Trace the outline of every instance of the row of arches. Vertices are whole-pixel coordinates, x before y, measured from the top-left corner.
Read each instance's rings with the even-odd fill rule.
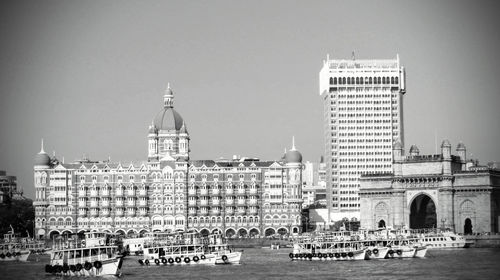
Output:
[[[437,216],[436,205],[432,198],[429,195],[421,194],[414,197],[409,206],[410,210],[409,225],[411,229],[435,228],[439,227],[445,227],[447,222],[445,218],[441,219],[441,224],[438,224]],[[460,203],[458,209],[459,210],[458,217],[460,220],[459,225],[463,226],[463,234],[472,234],[473,222],[476,212],[476,208],[474,203],[471,199],[466,199]],[[390,207],[384,202],[378,202],[374,208],[374,213],[376,224],[379,228],[385,228],[390,218]]]

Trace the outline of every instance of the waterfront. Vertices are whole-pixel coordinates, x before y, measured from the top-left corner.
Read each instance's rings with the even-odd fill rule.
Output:
[[[343,262],[330,262],[290,261],[288,254],[291,250],[285,249],[274,251],[267,249],[252,249],[245,249],[241,265],[227,266],[140,266],[134,257],[130,257],[125,260],[120,279],[139,279],[143,280],[154,279],[236,279],[240,280],[253,279],[500,279],[500,248],[476,248],[449,250],[440,250],[428,251],[426,259],[378,260]],[[44,274],[44,267],[48,259],[47,255],[38,261],[33,258],[31,262],[24,263],[16,262],[0,262],[0,279],[79,279],[75,277],[63,277]]]

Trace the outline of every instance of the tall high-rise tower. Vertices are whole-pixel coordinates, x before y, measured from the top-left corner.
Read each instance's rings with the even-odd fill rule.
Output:
[[[327,205],[330,215],[329,221],[335,221],[344,218],[359,218],[359,185],[358,180],[361,174],[368,174],[386,172],[391,172],[393,159],[392,150],[392,144],[398,141],[404,144],[403,115],[403,95],[406,91],[404,67],[400,66],[399,55],[396,59],[382,60],[357,60],[353,57],[349,60],[338,60],[327,57],[319,74],[319,82],[320,94],[323,98],[324,106],[324,130],[327,185]]]

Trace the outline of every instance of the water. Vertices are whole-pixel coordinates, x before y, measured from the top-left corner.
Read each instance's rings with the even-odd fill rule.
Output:
[[[262,279],[315,279],[319,280],[330,279],[488,279],[500,279],[500,248],[489,249],[470,248],[468,249],[446,250],[435,250],[427,252],[427,257],[423,259],[377,260],[343,262],[321,261],[290,261],[288,256],[289,250],[247,249],[243,253],[241,265],[201,266],[140,266],[134,257],[130,257],[126,259],[122,268],[122,275],[119,279],[127,280],[132,279],[148,280],[171,279],[229,279],[233,280]],[[30,258],[31,262],[24,263],[14,262],[0,262],[0,279],[90,279],[94,277],[64,277],[44,274],[44,266],[49,261],[46,255],[38,261]],[[118,277],[105,277],[114,279]]]

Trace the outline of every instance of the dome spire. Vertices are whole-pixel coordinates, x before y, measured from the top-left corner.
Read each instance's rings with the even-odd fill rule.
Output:
[[[173,97],[173,92],[170,86],[170,83],[167,84],[167,89],[165,90],[164,99],[164,106],[165,108],[169,107],[173,107],[173,101],[174,95]]]
[[[292,146],[291,151],[295,151],[296,150],[295,145],[294,135],[292,138]]]

